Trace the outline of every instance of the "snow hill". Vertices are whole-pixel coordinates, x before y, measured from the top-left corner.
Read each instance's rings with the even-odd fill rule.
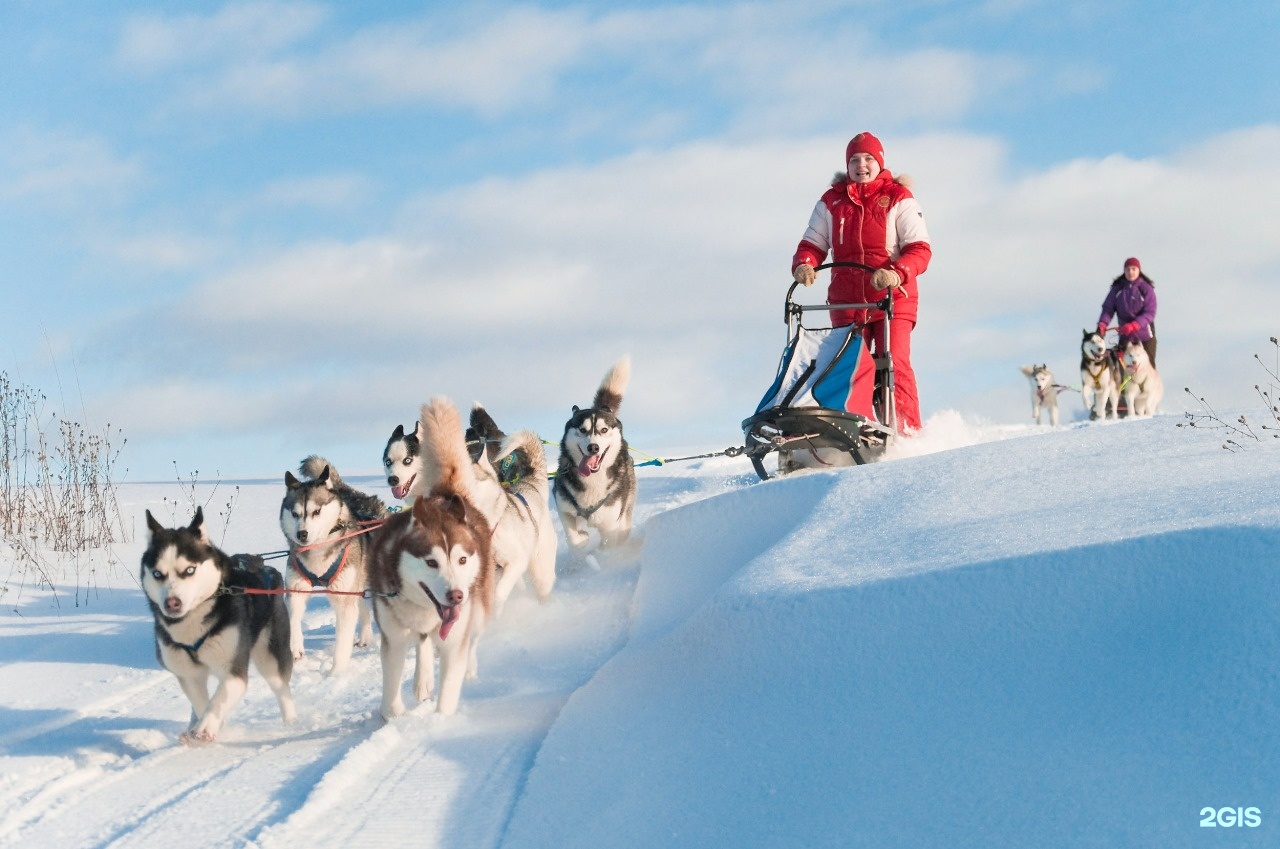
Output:
[[[294,676],[300,721],[283,727],[270,691],[256,676],[218,746],[192,750],[175,744],[189,711],[174,678],[155,665],[149,616],[132,574],[142,542],[117,550],[130,569],[97,570],[87,595],[11,587],[0,620],[0,847],[343,847],[357,845],[455,847],[1147,847],[1280,845],[1280,448],[1254,443],[1232,454],[1211,434],[1175,428],[1175,417],[1056,428],[978,428],[943,414],[891,461],[758,484],[745,461],[723,458],[640,470],[642,548],[633,556],[603,558],[600,572],[561,556],[559,585],[545,606],[520,589],[480,647],[480,679],[465,686],[460,715],[441,720],[425,705],[387,725],[377,716],[380,670],[376,648],[358,649],[348,675],[325,676],[334,631],[327,607],[313,601],[306,622],[308,655]],[[242,487],[225,534],[228,551],[268,551],[282,547],[275,513],[284,488],[276,478]],[[124,485],[122,504],[140,527],[144,507],[175,524],[190,519],[177,485]]]

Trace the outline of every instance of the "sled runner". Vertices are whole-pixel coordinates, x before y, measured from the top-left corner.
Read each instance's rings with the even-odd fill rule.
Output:
[[[896,436],[896,418],[893,405],[893,366],[890,354],[873,358],[862,336],[862,323],[839,327],[804,325],[805,312],[844,309],[872,309],[885,311],[885,343],[888,350],[888,320],[892,315],[892,290],[885,290],[885,298],[875,303],[803,305],[793,300],[798,283],[793,283],[786,295],[784,319],[788,329],[788,338],[775,379],[752,416],[742,422],[746,453],[762,480],[772,476],[765,466],[765,457],[776,452],[779,475],[802,468],[864,464],[876,459]],[[851,267],[872,271],[868,266],[850,262],[832,262],[816,268]]]

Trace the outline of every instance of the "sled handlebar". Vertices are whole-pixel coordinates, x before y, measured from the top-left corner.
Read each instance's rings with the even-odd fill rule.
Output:
[[[793,281],[787,292],[784,310],[784,322],[790,328],[793,319],[798,320],[801,313],[808,311],[847,309],[879,309],[885,311],[887,316],[892,316],[892,290],[886,290],[886,295],[882,300],[870,303],[854,303],[807,305],[796,303],[793,298],[796,289],[800,285],[798,281]],[[831,268],[854,268],[869,272],[875,271],[875,269],[862,263],[854,262],[831,262],[821,264],[815,267],[815,272]]]

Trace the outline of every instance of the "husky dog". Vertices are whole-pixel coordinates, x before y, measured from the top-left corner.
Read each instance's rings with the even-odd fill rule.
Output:
[[[1106,418],[1109,406],[1112,417],[1116,417],[1119,398],[1119,387],[1123,378],[1122,368],[1118,360],[1107,347],[1103,338],[1098,332],[1085,329],[1083,333],[1081,348],[1082,355],[1081,366],[1082,399],[1086,409],[1090,409],[1090,420]]]
[[[1126,378],[1123,391],[1129,415],[1145,417],[1154,415],[1163,396],[1164,389],[1161,377],[1156,369],[1151,363],[1146,348],[1139,342],[1128,342],[1123,357]]]
[[[625,542],[632,530],[636,480],[632,461],[617,413],[630,377],[630,358],[624,356],[607,373],[598,388],[591,408],[579,409],[576,405],[564,429],[554,489],[557,508],[570,546],[577,552],[584,552],[589,540],[589,528],[599,531],[602,546],[611,547]]]
[[[504,453],[501,446],[507,434],[502,431],[484,407],[477,401],[473,406],[465,436],[473,462],[479,462],[481,449],[486,451],[489,461],[497,470],[500,483],[510,489],[523,479],[534,473],[535,453],[542,455],[539,465],[541,475],[546,476],[545,455],[542,451],[540,438],[537,444],[536,452],[527,446],[519,446],[509,453]]]
[[[476,470],[475,501],[495,530],[492,542],[494,560],[500,576],[497,584],[495,616],[499,614],[512,589],[527,574],[540,601],[545,601],[554,586],[557,543],[549,505],[550,495],[546,459],[540,437],[528,430],[505,436],[481,404],[472,409],[466,436]],[[496,478],[486,472],[486,467],[497,470]]]
[[[326,460],[314,455],[305,459],[298,469],[304,480],[285,472],[286,493],[281,505],[279,523],[289,545],[289,554],[285,576],[290,595],[290,643],[295,661],[304,655],[302,621],[309,593],[326,592],[335,615],[335,646],[332,673],[342,673],[349,664],[353,644],[364,647],[372,643],[373,637],[369,602],[359,597],[366,588],[365,573],[369,535],[361,533],[361,524],[383,519],[388,512],[380,499],[359,492],[346,485]],[[357,618],[361,630],[356,640]]]
[[[176,676],[193,709],[190,725],[179,739],[186,744],[213,743],[225,720],[247,690],[249,662],[253,663],[277,697],[283,720],[290,724],[297,716],[290,687],[293,659],[289,649],[289,623],[282,595],[283,582],[279,573],[254,555],[226,555],[209,541],[200,506],[187,528],[166,529],[146,511],[149,543],[141,559],[140,580],[154,619],[157,657],[161,665]],[[208,694],[208,679],[211,674],[219,681],[212,698]]]
[[[383,453],[383,465],[393,496],[402,501],[411,502],[430,488],[419,479],[423,469],[420,446],[422,438],[421,424],[417,422],[412,433],[406,431],[403,425],[398,425],[389,438]],[[477,403],[471,412],[471,422],[464,435],[473,461],[478,461],[480,450],[487,449],[491,463],[498,464],[499,445],[506,435],[482,406]],[[501,482],[506,486],[533,472],[525,449],[518,449],[505,457],[498,469]]]
[[[423,408],[423,454],[434,480],[429,492],[415,499],[412,510],[394,514],[379,533],[370,559],[369,576],[381,638],[383,680],[382,715],[388,719],[405,712],[400,683],[409,644],[417,648],[413,694],[420,703],[431,696],[435,686],[434,655],[439,653],[441,670],[436,712],[447,715],[456,713],[464,675],[472,679],[476,672],[476,643],[493,610],[496,576],[490,543],[494,530],[472,498],[477,485],[476,469],[487,465],[486,457],[475,465],[468,454],[458,412],[448,400],[437,398]]]
[[[1021,372],[1031,380],[1031,391],[1032,415],[1037,425],[1041,424],[1042,410],[1047,410],[1051,425],[1056,427],[1059,423],[1058,400],[1057,401],[1058,390],[1051,373],[1044,364],[1021,367]]]
[[[415,430],[411,433],[406,432],[403,425],[398,425],[389,438],[383,453],[383,464],[388,484],[394,497],[402,501],[411,501],[410,494],[414,487],[421,469],[420,445],[422,436],[420,423],[415,423]]]

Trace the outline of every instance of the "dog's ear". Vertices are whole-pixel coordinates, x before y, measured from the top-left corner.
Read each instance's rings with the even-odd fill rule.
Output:
[[[288,489],[293,490],[300,488],[302,484],[290,471],[285,471],[285,484]]]
[[[153,536],[163,530],[164,530],[163,526],[155,519],[149,510],[147,510],[145,516],[148,529]]]
[[[208,542],[208,537],[207,530],[204,525],[203,507],[197,504],[194,516],[188,528],[192,532],[197,534],[202,542]]]
[[[451,493],[443,497],[442,506],[446,513],[451,516],[460,523],[465,523],[467,519],[467,506],[465,501],[461,497],[456,494]]]
[[[420,525],[425,525],[429,524],[429,516],[425,496],[419,495],[415,500],[412,509],[412,515],[415,521]]]
[[[398,424],[393,432],[389,441],[395,441],[403,439],[405,434],[404,428],[402,424]]]
[[[324,469],[315,480],[315,482],[325,484],[330,489],[334,489],[333,485],[330,481],[330,474],[331,470],[329,465],[325,465]]]
[[[572,405],[572,413],[571,415],[575,416],[580,412],[580,408],[576,405]]]
[[[415,422],[414,438],[421,442],[425,436],[425,432],[421,421]]]

